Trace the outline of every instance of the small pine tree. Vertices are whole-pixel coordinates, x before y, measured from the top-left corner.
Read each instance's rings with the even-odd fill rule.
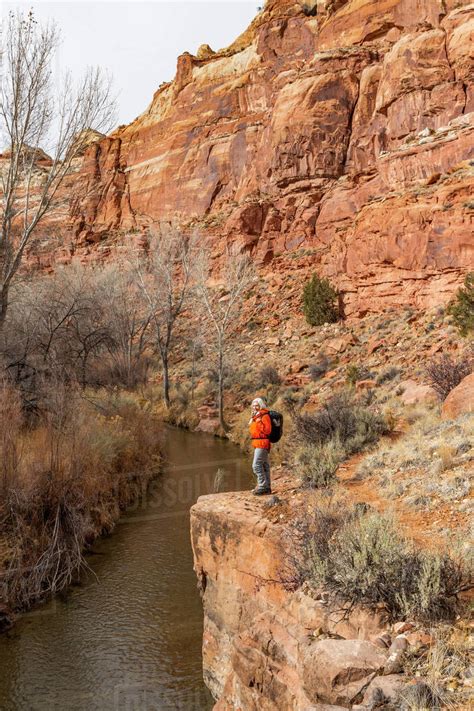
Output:
[[[454,299],[448,307],[448,312],[453,318],[455,324],[462,336],[466,336],[470,333],[474,332],[474,272],[469,272],[466,276],[464,283],[464,288],[459,289]]]
[[[303,309],[307,322],[312,326],[319,326],[325,323],[333,323],[339,320],[340,314],[338,304],[338,293],[326,278],[321,279],[316,273],[305,285],[303,293]]]

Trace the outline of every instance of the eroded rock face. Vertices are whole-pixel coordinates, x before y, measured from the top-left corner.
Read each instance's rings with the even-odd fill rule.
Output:
[[[383,667],[386,660],[386,654],[369,641],[355,640],[326,639],[309,645],[304,656],[304,681],[305,689],[310,699],[321,700],[330,703],[339,703],[350,704],[357,698],[370,682]]]
[[[281,523],[278,515],[273,516],[266,502],[254,498],[250,492],[202,496],[191,511],[191,532],[195,565],[204,605],[203,662],[205,680],[217,701],[215,711],[300,711],[348,708],[352,700],[361,698],[366,688],[385,664],[389,653],[369,641],[386,629],[387,621],[383,614],[354,609],[346,616],[301,591],[292,591],[291,579],[294,554],[288,535],[288,523]],[[292,499],[292,517],[294,521],[297,502]]]
[[[158,89],[148,109],[128,126],[90,146],[68,188],[76,197],[79,185],[88,189],[86,199],[73,198],[63,257],[100,253],[94,245],[122,234],[124,240],[162,218],[197,224],[215,240],[217,254],[226,241],[251,252],[264,269],[275,268],[275,258],[287,251],[310,249],[315,270],[331,278],[341,290],[347,316],[404,304],[426,308],[446,301],[474,263],[474,237],[472,204],[474,144],[474,7],[466,0],[318,0],[314,2],[270,0],[248,30],[228,49],[216,53],[204,45],[195,56],[185,52],[178,60],[176,78]]]

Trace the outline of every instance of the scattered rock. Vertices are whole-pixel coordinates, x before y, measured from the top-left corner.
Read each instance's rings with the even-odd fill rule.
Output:
[[[306,693],[311,700],[320,700],[326,703],[341,704],[349,704],[358,696],[373,676],[383,668],[386,662],[386,655],[380,649],[370,642],[361,640],[327,639],[310,644],[304,654],[303,664],[304,670],[304,686]]]
[[[353,343],[353,338],[352,334],[347,334],[349,335],[332,338],[326,342],[325,347],[330,351],[334,353],[340,353],[344,352],[351,343]]]
[[[290,364],[290,373],[299,373],[308,367],[308,364],[297,360]]]
[[[425,632],[421,631],[418,631],[407,634],[406,637],[407,641],[410,646],[415,647],[425,647],[431,645],[433,642],[433,637],[429,634]]]
[[[220,424],[218,418],[210,418],[206,419],[201,419],[195,429],[196,432],[201,432],[210,434],[214,434],[219,431]]]
[[[278,496],[274,495],[273,494],[270,498],[265,501],[263,508],[267,509],[275,506],[281,503],[281,501]]]
[[[391,643],[391,639],[390,634],[386,633],[384,633],[384,634],[373,637],[370,641],[371,641],[377,646],[383,649],[387,649],[390,647]]]
[[[372,339],[368,342],[367,347],[367,351],[368,355],[370,355],[380,348],[386,343],[383,339]]]
[[[393,641],[390,646],[389,652],[390,654],[406,650],[408,646],[408,638],[403,634],[399,634]]]
[[[279,346],[280,344],[280,339],[277,337],[271,337],[266,339],[266,344],[268,345]]]
[[[402,391],[401,400],[406,405],[422,403],[436,402],[438,398],[434,389],[430,386],[417,383],[415,381],[408,379],[409,380],[402,381],[399,386]]]
[[[388,675],[397,674],[403,671],[403,666],[405,654],[404,650],[392,651],[389,656],[383,669],[383,674]]]

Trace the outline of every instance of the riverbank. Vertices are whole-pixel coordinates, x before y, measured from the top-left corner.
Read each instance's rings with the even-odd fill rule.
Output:
[[[0,528],[0,629],[9,629],[18,614],[64,590],[88,568],[83,554],[97,538],[111,532],[123,511],[141,495],[160,471],[161,463],[158,421],[155,427],[150,427],[151,416],[145,407],[140,407],[135,398],[124,392],[100,392],[84,394],[67,390],[56,393],[57,401],[47,417],[32,423],[25,421],[14,390],[2,390],[3,436],[2,441],[3,468]]]

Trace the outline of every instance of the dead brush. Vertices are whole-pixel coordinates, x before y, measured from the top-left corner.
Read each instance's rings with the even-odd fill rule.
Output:
[[[160,464],[157,432],[150,425],[149,414],[130,404],[110,416],[100,415],[82,400],[78,391],[56,384],[49,394],[49,408],[36,428],[23,434],[24,453],[0,503],[0,534],[14,543],[0,577],[2,601],[14,610],[24,609],[32,603],[66,588],[87,566],[83,554],[85,546],[104,531],[110,530],[119,513],[143,488],[157,472]]]
[[[445,400],[449,393],[468,375],[473,372],[474,360],[472,353],[460,357],[456,359],[448,354],[444,354],[437,358],[430,361],[426,369],[426,373],[431,384],[441,400]]]
[[[453,467],[455,455],[455,449],[451,446],[445,443],[441,443],[437,449],[437,454],[439,458],[441,463],[442,471],[446,471],[449,470]]]
[[[23,424],[23,418],[21,408],[21,402],[19,394],[6,379],[0,379],[0,493],[4,496],[7,491],[14,481],[18,470],[20,455],[20,435]]]

